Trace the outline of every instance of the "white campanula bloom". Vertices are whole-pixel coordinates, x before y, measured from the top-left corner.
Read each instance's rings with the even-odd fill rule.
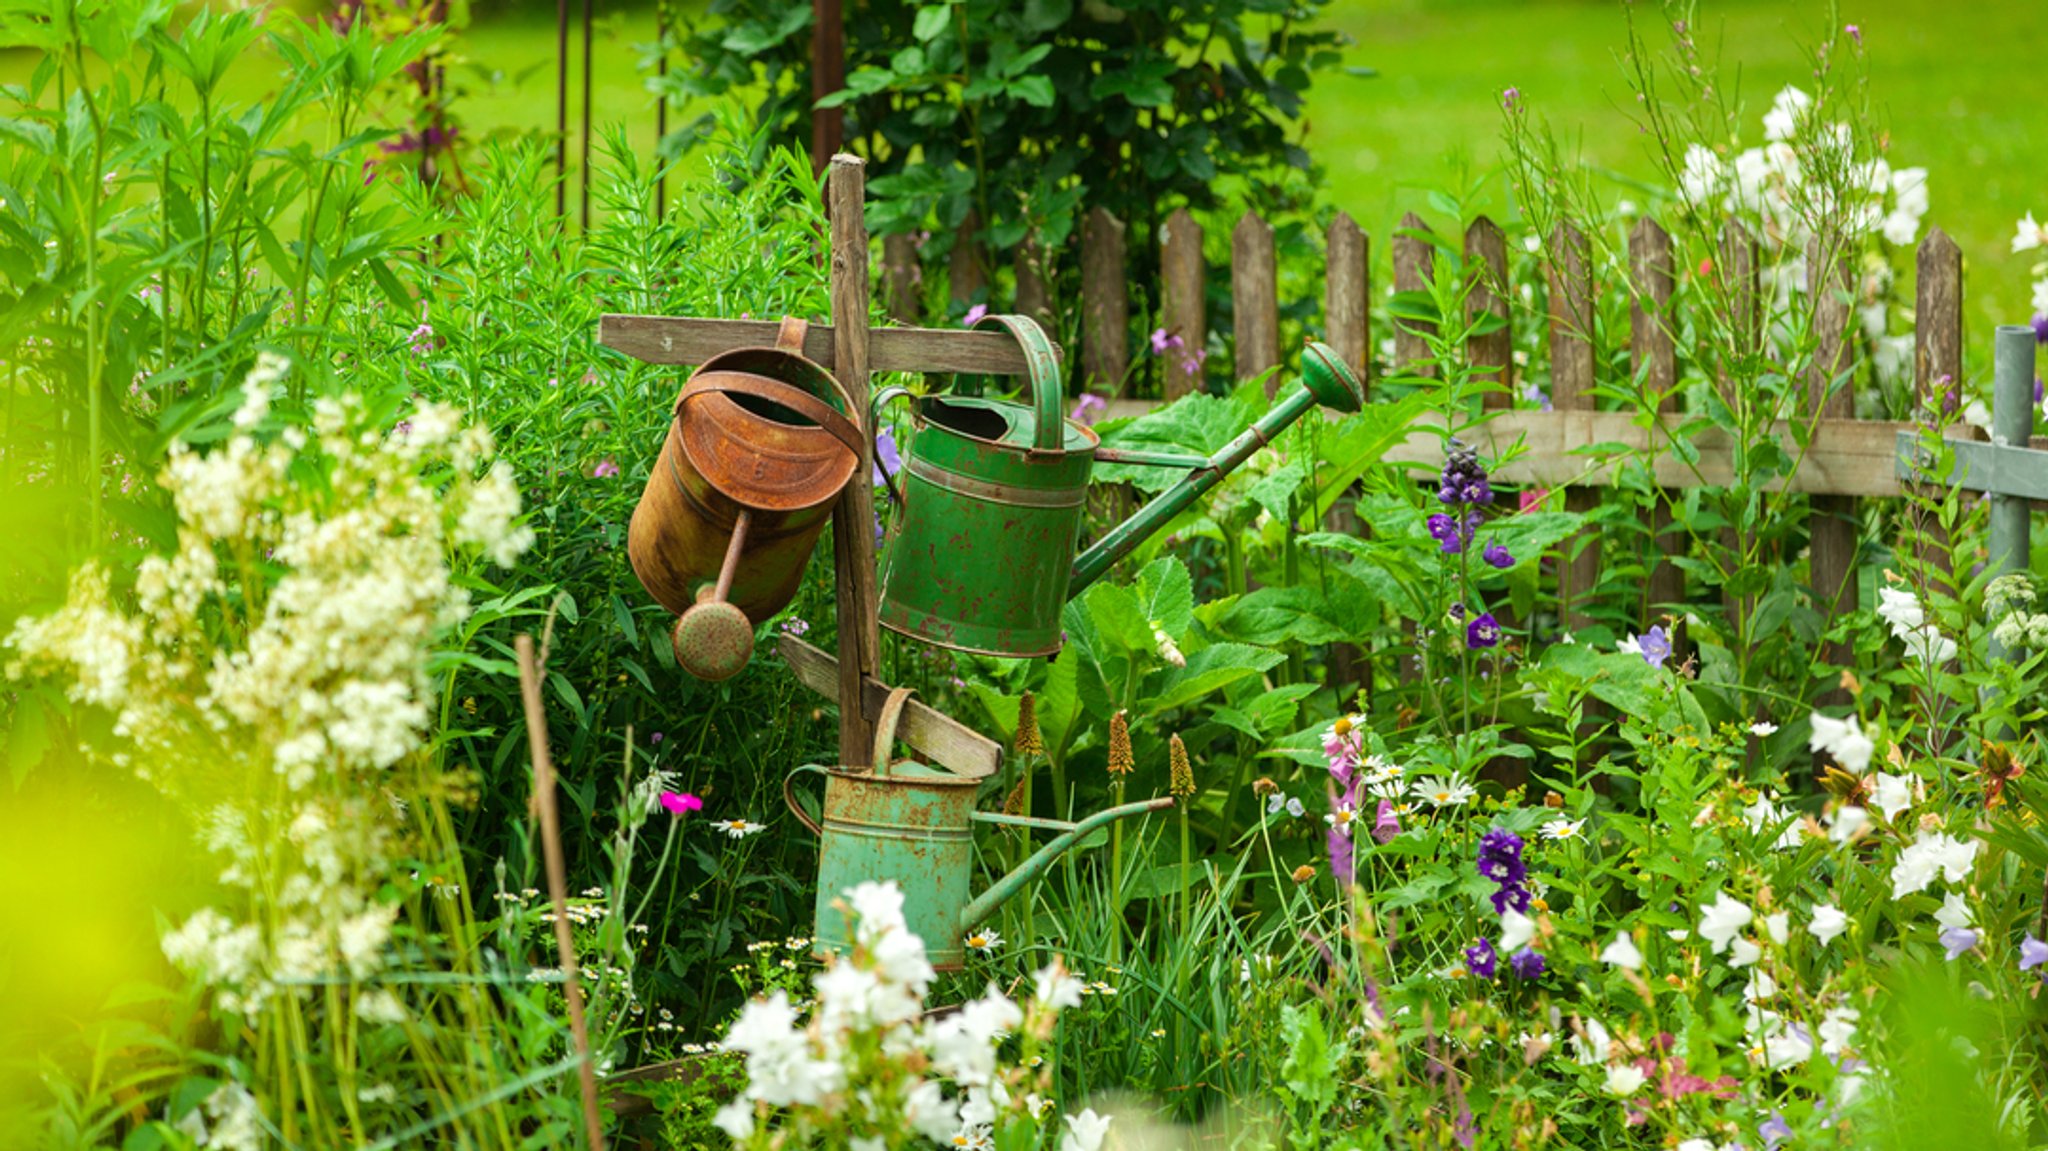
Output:
[[[1979,845],[1976,840],[1960,840],[1944,832],[1924,831],[1901,852],[1892,870],[1893,898],[1898,899],[1924,890],[1940,874],[1952,883],[1964,882],[1971,868]]]
[[[1771,831],[1777,831],[1772,847],[1779,850],[1796,848],[1802,839],[1799,822],[1789,820],[1789,813],[1774,803],[1766,796],[1760,795],[1754,803],[1742,809],[1749,831],[1756,836]]]
[[[1618,931],[1614,940],[1604,948],[1600,954],[1600,959],[1605,963],[1632,971],[1640,970],[1644,961],[1642,955],[1626,931]]]
[[[1767,934],[1776,945],[1783,946],[1789,939],[1790,913],[1781,911],[1761,917]]]
[[[1762,952],[1760,945],[1745,937],[1738,936],[1732,940],[1729,953],[1729,962],[1731,967],[1741,969],[1753,965],[1761,959]]]
[[[1860,1014],[1858,1010],[1850,1007],[1838,1006],[1828,1010],[1816,1028],[1816,1032],[1821,1042],[1821,1052],[1830,1057],[1837,1057],[1847,1050],[1855,1035]]]
[[[2011,246],[2011,250],[2014,254],[2048,246],[2048,228],[2036,222],[2030,210],[2018,223]]]
[[[1708,941],[1713,952],[1718,954],[1725,950],[1740,931],[1752,922],[1754,914],[1749,906],[1721,890],[1713,904],[1701,906],[1702,916],[1698,930],[1701,937]]]
[[[1069,974],[1061,961],[1057,959],[1035,972],[1035,1001],[1041,1006],[1056,1010],[1078,1007],[1081,1002],[1084,985],[1081,980]]]
[[[1632,1063],[1623,1062],[1614,1064],[1609,1067],[1602,1087],[1608,1094],[1619,1097],[1625,1097],[1640,1089],[1647,1080],[1646,1074]]]
[[[1867,770],[1875,749],[1874,742],[1862,732],[1857,719],[1854,715],[1838,720],[1815,711],[1810,717],[1811,733],[1809,739],[1809,751],[1827,753],[1848,772],[1859,775]]]
[[[933,1069],[965,1086],[986,1087],[998,1066],[996,1046],[1002,1036],[1017,1027],[1023,1020],[1023,1012],[991,983],[982,998],[970,1001],[931,1027],[927,1035]]]
[[[959,1103],[948,1099],[941,1084],[932,1080],[924,1079],[916,1082],[909,1090],[903,1102],[903,1114],[914,1129],[934,1143],[944,1145],[961,1126]]]
[[[754,1104],[743,1096],[730,1101],[715,1112],[712,1119],[713,1125],[737,1142],[751,1139],[755,1129]]]
[[[1913,777],[1907,775],[1879,772],[1874,775],[1871,795],[1872,803],[1884,816],[1888,822],[1896,822],[1899,814],[1911,806],[1914,794]]]
[[[1535,933],[1535,922],[1528,916],[1509,907],[1500,917],[1502,935],[1496,948],[1499,954],[1505,956],[1518,951],[1529,943]]]
[[[1098,1114],[1092,1108],[1064,1117],[1067,1129],[1062,1138],[1060,1151],[1102,1151],[1113,1117]]]
[[[1568,1037],[1575,1059],[1583,1065],[1598,1065],[1606,1062],[1612,1049],[1611,1034],[1599,1020],[1588,1018],[1580,1021],[1580,1027]]]
[[[1825,948],[1835,938],[1846,931],[1851,921],[1839,908],[1832,904],[1820,904],[1813,908],[1808,930]]]
[[[1687,147],[1679,180],[1681,193],[1689,203],[1700,205],[1708,203],[1717,196],[1725,180],[1722,161],[1710,148],[1695,143]]]
[[[1766,139],[1772,141],[1786,141],[1792,139],[1808,116],[1812,107],[1812,97],[1795,86],[1788,85],[1774,98],[1772,109],[1764,116],[1764,127]]]
[[[1868,812],[1864,807],[1846,805],[1837,809],[1830,823],[1829,832],[1830,840],[1837,844],[1848,843],[1855,839],[1869,824]]]
[[[1934,919],[1943,929],[1967,928],[1973,925],[1973,915],[1960,893],[1951,892],[1946,896],[1942,907],[1935,912]]]

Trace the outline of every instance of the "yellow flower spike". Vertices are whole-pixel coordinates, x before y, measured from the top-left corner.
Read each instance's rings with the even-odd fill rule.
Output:
[[[1110,719],[1107,772],[1114,775],[1127,775],[1133,770],[1134,763],[1127,723],[1124,711],[1119,710]]]
[[[1015,752],[1021,756],[1032,756],[1043,755],[1045,751],[1036,715],[1035,696],[1028,690],[1021,696],[1015,739]]]
[[[1197,790],[1188,753],[1180,735],[1176,733],[1170,737],[1170,793],[1176,797],[1185,798],[1193,796]]]
[[[1292,875],[1295,882],[1304,883],[1313,879],[1318,871],[1313,864],[1303,864],[1294,871]]]
[[[1018,780],[1006,797],[1003,807],[1003,813],[1007,815],[1022,815],[1024,795],[1027,780],[1021,773]]]

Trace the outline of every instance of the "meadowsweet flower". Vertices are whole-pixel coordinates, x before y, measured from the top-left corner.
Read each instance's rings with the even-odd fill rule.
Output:
[[[1828,753],[1845,771],[1859,775],[1866,771],[1875,750],[1874,742],[1861,731],[1857,718],[1854,714],[1840,721],[1815,711],[1810,717],[1811,733],[1809,739],[1809,751]]]
[[[1534,981],[1540,979],[1546,971],[1546,960],[1541,953],[1525,947],[1509,957],[1509,967],[1516,977],[1525,981]]]
[[[659,796],[659,804],[673,815],[679,816],[701,811],[703,807],[703,800],[692,793],[678,793],[671,791],[662,791]]]
[[[1631,938],[1625,931],[1618,931],[1614,940],[1603,949],[1599,956],[1602,962],[1631,971],[1639,971],[1643,964],[1643,957]]]
[[[1463,956],[1466,969],[1472,975],[1482,979],[1490,980],[1495,977],[1497,970],[1497,953],[1491,941],[1481,938],[1464,950]]]
[[[1938,937],[1939,943],[1944,947],[1946,960],[1952,961],[1976,947],[1980,940],[1980,935],[1976,930],[1966,927],[1948,927],[1941,931]]]
[[[1721,891],[1713,904],[1701,906],[1702,916],[1698,930],[1701,937],[1707,940],[1715,954],[1723,952],[1742,929],[1752,922],[1754,913],[1749,906]]]
[[[1543,838],[1553,841],[1575,840],[1583,838],[1582,832],[1586,819],[1573,820],[1558,818],[1546,822],[1539,827]]]
[[[1821,904],[1813,907],[1808,929],[1824,949],[1835,938],[1847,930],[1851,921],[1840,909],[1832,904]]]
[[[1467,628],[1466,639],[1469,648],[1476,650],[1492,648],[1499,642],[1500,630],[1498,622],[1492,612],[1484,612],[1473,619]]]
[[[2020,947],[2019,970],[2023,972],[2048,963],[2048,944],[2038,939],[2029,933],[2022,942]]]

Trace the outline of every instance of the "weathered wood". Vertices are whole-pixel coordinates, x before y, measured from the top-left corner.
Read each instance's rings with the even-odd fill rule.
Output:
[[[1328,229],[1326,262],[1325,337],[1347,366],[1369,387],[1370,353],[1370,240],[1348,214],[1339,210]]]
[[[1001,745],[913,698],[908,701],[900,721],[899,738],[932,761],[959,775],[978,778],[992,775],[1000,768],[1003,751]],[[777,639],[777,650],[801,683],[822,695],[837,696],[843,669],[832,655],[795,637],[784,635]],[[864,718],[871,723],[877,719],[890,688],[872,675],[862,679],[861,701]]]
[[[1035,240],[1029,238],[1017,247],[1014,257],[1014,272],[1016,284],[1014,306],[1016,313],[1031,317],[1049,330],[1053,327],[1048,285],[1047,253]]]
[[[1962,255],[1957,245],[1940,227],[1934,227],[1918,247],[1916,260],[1915,363],[1916,394],[1923,405],[1931,403],[1938,382],[1948,381],[1947,412],[1954,413],[1959,405],[1962,376]]]
[[[958,228],[949,255],[949,298],[956,303],[968,303],[985,294],[987,283],[987,272],[978,238],[981,227],[978,213],[970,210]]]
[[[607,314],[600,317],[598,343],[647,363],[662,365],[695,365],[726,351],[747,347],[773,347],[779,326],[776,321],[711,319],[641,315]],[[868,331],[868,368],[873,371],[953,373],[1025,374],[1028,365],[1016,341],[1005,332],[917,328],[881,328]],[[811,324],[805,338],[804,355],[830,370],[835,370],[837,331],[834,325]]]
[[[1161,326],[1169,336],[1180,338],[1179,346],[1169,347],[1165,355],[1163,390],[1168,400],[1205,388],[1202,372],[1207,338],[1202,230],[1184,207],[1171,213],[1164,227],[1161,249],[1162,273]]]
[[[1552,403],[1557,412],[1591,412],[1594,407],[1593,293],[1586,237],[1569,221],[1560,223],[1553,234],[1549,275],[1550,312],[1549,318],[1552,371]],[[1599,532],[1588,527],[1565,542],[1560,572],[1560,597],[1565,625],[1576,630],[1593,622],[1586,610],[1601,570]],[[1581,485],[1566,490],[1566,510],[1586,515],[1598,507],[1598,491]]]
[[[883,260],[882,277],[885,308],[891,318],[900,324],[913,324],[918,320],[920,311],[919,286],[921,270],[915,240],[909,234],[898,233],[885,237],[883,244]]]
[[[1716,387],[1724,403],[1731,409],[1738,407],[1745,369],[1741,365],[1756,355],[1763,332],[1758,241],[1743,223],[1732,219],[1724,224],[1716,270],[1729,308],[1723,340],[1723,359],[1717,370]],[[1724,605],[1733,633],[1740,636],[1755,604],[1752,598],[1724,592]],[[1747,550],[1745,538],[1733,526],[1721,529],[1722,548],[1731,555],[1741,555]]]
[[[1272,228],[1251,211],[1245,212],[1233,230],[1231,279],[1234,317],[1234,356],[1236,376],[1240,381],[1253,379],[1268,373],[1264,389],[1270,398],[1278,386],[1278,374],[1271,371],[1280,365],[1277,287],[1277,265]]]
[[[1657,395],[1659,412],[1675,412],[1681,407],[1676,391],[1676,360],[1670,306],[1674,283],[1670,237],[1660,225],[1645,216],[1632,228],[1628,240],[1631,282],[1631,366],[1645,395]],[[1684,572],[1669,557],[1682,556],[1687,550],[1684,534],[1674,531],[1670,491],[1660,491],[1651,511],[1652,540],[1658,556],[1650,571],[1644,615],[1645,626],[1664,607],[1683,604],[1685,590]]]
[[[1427,226],[1417,214],[1410,212],[1402,217],[1392,243],[1395,292],[1426,291],[1433,274],[1433,251],[1429,243],[1414,234],[1428,232]],[[1394,366],[1396,371],[1416,375],[1433,376],[1436,368],[1428,362],[1430,354],[1425,335],[1435,333],[1434,325],[1398,319],[1394,324]]]
[[[1129,288],[1126,270],[1126,225],[1100,205],[1091,209],[1083,223],[1081,267],[1083,390],[1120,394],[1130,365],[1129,326]]]
[[[1508,317],[1506,245],[1503,230],[1486,216],[1480,216],[1467,228],[1464,238],[1464,252],[1468,267],[1476,269],[1476,278],[1467,297],[1468,321],[1489,313],[1504,320]],[[1482,399],[1482,410],[1501,410],[1512,406],[1514,380],[1511,331],[1506,325],[1492,332],[1473,336],[1467,340],[1466,353],[1476,381],[1487,388]]]
[[[845,42],[841,0],[812,0],[813,16],[812,78],[813,82],[811,115],[812,129],[811,155],[814,172],[822,172],[839,151],[844,141],[844,106],[818,108],[816,102],[845,87]]]
[[[865,479],[873,469],[873,428],[869,407],[869,240],[864,218],[864,164],[858,157],[842,154],[832,157],[828,182],[831,236],[830,293],[834,374],[855,409],[849,414],[863,430],[861,460],[833,513],[837,630],[841,666],[837,696],[840,702],[840,763],[851,766],[866,766],[872,758],[873,725],[861,705],[865,677],[872,677],[878,669],[879,641],[876,607],[872,489]]]
[[[1842,246],[1825,244],[1818,236],[1810,242],[1807,255],[1808,293],[1812,302],[1816,350],[1806,378],[1807,415],[1835,419],[1854,419],[1853,377],[1846,378],[1854,362],[1849,343],[1852,282]],[[1832,617],[1855,611],[1858,607],[1857,550],[1860,523],[1856,498],[1847,496],[1812,496],[1809,521],[1811,586],[1819,609]],[[1821,653],[1831,667],[1852,667],[1855,653],[1847,643],[1830,642]],[[1834,702],[1846,702],[1846,692],[1836,687],[1825,694]]]

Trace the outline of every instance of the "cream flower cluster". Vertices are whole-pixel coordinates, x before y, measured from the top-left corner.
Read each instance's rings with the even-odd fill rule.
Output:
[[[2044,251],[2044,258],[2029,269],[2033,279],[2031,305],[2036,315],[2048,315],[2048,225],[2037,223],[2032,212],[2028,212],[2018,223],[2011,247],[2013,254],[2038,250]]]
[[[820,1139],[858,1151],[877,1151],[919,1137],[947,1147],[989,1147],[997,1131],[1020,1123],[1031,1131],[1048,1110],[1049,1071],[1005,1064],[1000,1051],[1008,1036],[1021,1033],[1027,1052],[1050,1037],[1059,1010],[1080,1005],[1082,984],[1056,960],[1037,973],[1035,993],[1027,1004],[1014,1003],[996,987],[941,1018],[925,1018],[922,1001],[934,977],[922,941],[905,925],[902,891],[893,883],[865,882],[842,893],[842,903],[855,924],[852,951],[835,957],[814,980],[815,1008],[806,1022],[784,991],[747,1004],[728,1032],[723,1047],[746,1055],[747,1087],[716,1114],[713,1122],[740,1147],[807,1145]],[[1089,1111],[1067,1117],[1061,1151],[1099,1151],[1109,1121]]]
[[[508,565],[532,540],[518,521],[519,493],[485,430],[465,427],[453,408],[428,404],[387,435],[353,395],[316,401],[310,425],[263,434],[286,362],[267,354],[247,378],[229,439],[205,453],[176,444],[160,478],[178,516],[177,546],[138,565],[132,603],[117,594],[105,569],[89,563],[74,573],[66,603],[49,616],[21,620],[8,638],[10,676],[46,674],[65,681],[71,698],[113,712],[113,742],[103,750],[191,810],[207,845],[226,861],[220,880],[240,895],[240,909],[203,909],[164,937],[164,950],[177,965],[219,989],[229,1010],[255,1010],[278,983],[344,970],[359,977],[377,968],[397,907],[376,897],[399,856],[399,794],[387,786],[390,770],[421,747],[431,718],[427,663],[438,636],[469,614],[468,596],[450,577],[449,554],[466,550]]]

